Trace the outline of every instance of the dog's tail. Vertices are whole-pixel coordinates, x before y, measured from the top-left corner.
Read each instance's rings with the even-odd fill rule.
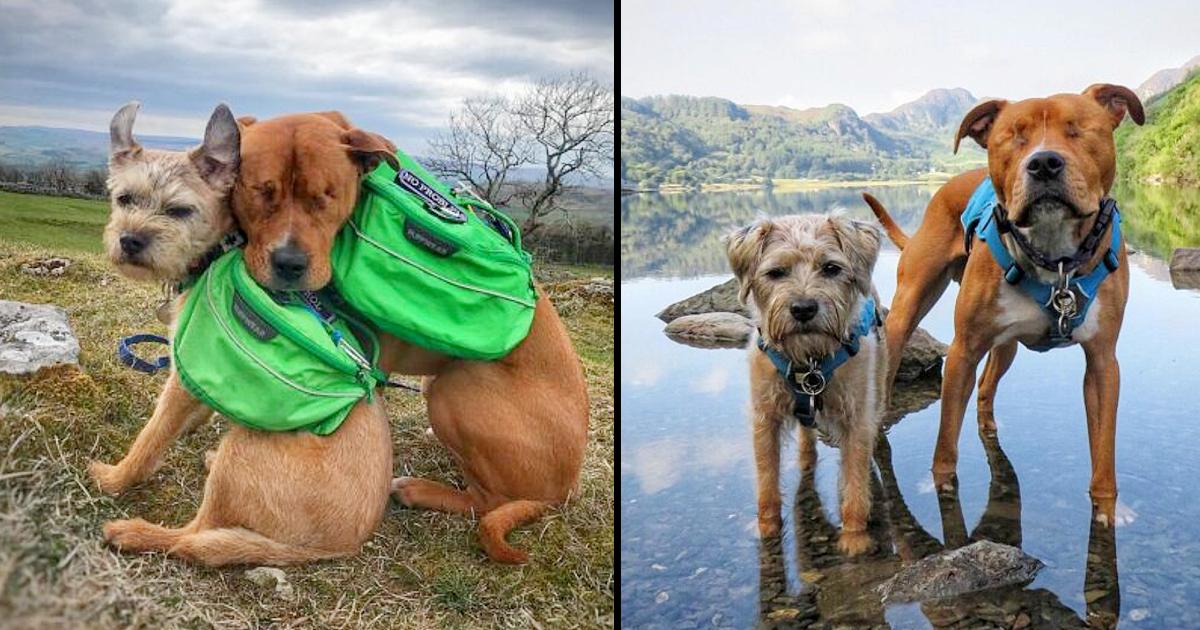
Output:
[[[247,529],[234,527],[204,530],[182,537],[169,549],[168,553],[191,561],[209,566],[221,566],[233,564],[278,565],[290,565],[314,560],[348,556],[350,552],[337,552],[279,542]]]
[[[862,196],[864,200],[870,207],[892,241],[899,249],[903,250],[908,241],[908,236],[893,219],[885,208],[878,200],[868,193],[863,193]]]
[[[484,515],[480,522],[479,531],[481,545],[493,561],[510,564],[524,564],[528,559],[528,554],[509,545],[505,539],[509,531],[518,526],[535,520],[551,506],[548,502],[528,500],[517,500],[503,504]]]

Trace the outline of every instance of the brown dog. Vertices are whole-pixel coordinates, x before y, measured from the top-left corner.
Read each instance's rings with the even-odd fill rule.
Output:
[[[381,335],[381,365],[386,371],[427,375],[423,388],[433,432],[450,451],[465,475],[466,491],[427,480],[401,477],[392,483],[398,499],[406,505],[462,514],[480,514],[480,543],[494,561],[523,563],[528,556],[504,542],[508,530],[539,517],[549,506],[565,502],[576,491],[587,439],[589,405],[580,361],[553,306],[545,296],[540,294],[529,336],[506,357],[492,362],[458,360],[415,347],[388,335]],[[233,210],[248,238],[246,260],[253,276],[266,287],[317,289],[330,282],[329,258],[332,240],[355,208],[360,178],[383,160],[393,161],[394,146],[384,138],[352,126],[339,112],[291,115],[259,122],[243,118],[242,167],[232,198]]]
[[[353,554],[378,525],[386,505],[392,466],[390,435],[380,400],[359,402],[336,432],[322,438],[307,432],[281,433],[255,431],[234,423],[211,458],[202,503],[191,522],[180,528],[168,528],[139,519],[110,521],[103,527],[106,541],[124,551],[157,551],[204,564],[286,564]],[[234,226],[225,200],[237,172],[239,132],[229,108],[219,106],[209,123],[203,145],[188,153],[144,150],[131,136],[136,103],[121,109],[113,119],[110,170],[113,210],[106,233],[109,255],[122,272],[136,278],[178,281],[189,271],[198,272],[196,259]],[[172,370],[151,417],[124,458],[115,466],[93,461],[88,471],[101,490],[115,495],[152,473],[177,435],[212,416],[212,411],[191,395]]]
[[[1038,304],[1005,281],[1003,272],[985,246],[977,243],[969,257],[960,218],[977,186],[989,175],[1008,220],[1034,249],[1055,258],[1076,252],[1100,214],[1098,210],[1116,175],[1113,132],[1127,113],[1140,125],[1145,121],[1142,106],[1134,92],[1120,86],[1097,83],[1079,95],[1063,94],[1014,102],[991,100],[978,104],[963,118],[954,147],[967,135],[988,151],[988,168],[963,173],[945,184],[930,201],[919,230],[909,239],[874,198],[863,195],[897,246],[901,249],[897,289],[886,324],[890,357],[889,382],[895,377],[902,346],[953,278],[962,282],[955,310],[955,335],[947,355],[942,391],[941,423],[933,463],[935,482],[942,487],[953,486],[961,425],[979,361],[991,351],[978,388],[979,429],[995,430],[992,404],[996,386],[1014,358],[1018,342],[1028,345],[1044,342],[1053,323]],[[1082,345],[1087,361],[1084,390],[1092,466],[1090,492],[1100,522],[1112,523],[1115,507],[1114,446],[1119,379],[1115,349],[1128,292],[1128,268],[1123,241],[1118,253],[1119,267],[1104,279],[1082,325],[1073,331],[1071,340]],[[1022,269],[1048,284],[1057,276],[1035,264],[1006,233],[1004,242]],[[1079,269],[1080,276],[1102,264],[1107,247],[1102,245]],[[1098,241],[1109,244],[1111,224]]]

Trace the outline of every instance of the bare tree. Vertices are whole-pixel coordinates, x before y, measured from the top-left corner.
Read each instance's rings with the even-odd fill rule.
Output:
[[[451,114],[448,132],[436,137],[429,143],[434,156],[430,167],[441,176],[467,182],[486,200],[497,205],[504,205],[511,201],[515,191],[506,185],[511,171],[531,161],[532,152],[528,139],[522,135],[519,122],[513,113],[513,104],[509,99],[497,96],[465,99],[460,110]]]
[[[460,110],[451,115],[449,130],[429,143],[433,156],[431,168],[441,176],[468,182],[486,200],[497,205],[507,205],[516,198],[528,213],[521,230],[529,235],[544,224],[546,217],[556,211],[567,211],[562,195],[585,173],[605,178],[612,174],[615,112],[612,88],[581,73],[561,78],[541,80],[515,99],[496,97],[467,99]],[[513,179],[514,170],[525,165],[544,167],[543,177],[535,182],[518,182]]]
[[[541,226],[546,216],[557,210],[565,210],[561,199],[577,176],[588,174],[598,177],[606,177],[612,175],[614,136],[614,99],[611,87],[582,74],[573,74],[563,78],[539,81],[517,104],[516,113],[522,128],[531,137],[536,155],[535,160],[546,168],[540,185],[524,188],[522,195],[528,214],[522,230],[528,235]]]

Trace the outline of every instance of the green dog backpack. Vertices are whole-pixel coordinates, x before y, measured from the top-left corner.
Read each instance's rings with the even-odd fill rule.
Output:
[[[411,343],[455,357],[487,361],[503,357],[527,336],[534,314],[536,299],[530,257],[521,247],[519,230],[511,219],[479,199],[456,194],[408,156],[398,150],[399,171],[384,162],[362,180],[357,204],[346,226],[337,235],[332,251],[333,282],[338,292],[358,312],[382,330]]]
[[[191,289],[177,317],[172,348],[174,366],[183,386],[196,398],[233,421],[255,429],[270,431],[307,430],[320,436],[335,432],[359,399],[372,396],[374,388],[387,379],[376,367],[378,345],[371,330],[343,311],[327,308],[328,301],[301,292],[268,293],[248,274],[241,249],[233,249],[216,260]],[[362,333],[371,349],[365,353],[353,330]]]

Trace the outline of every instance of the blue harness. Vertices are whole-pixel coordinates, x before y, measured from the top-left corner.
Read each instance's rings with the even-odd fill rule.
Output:
[[[1082,324],[1101,284],[1119,265],[1117,254],[1121,245],[1120,215],[1115,200],[1108,198],[1103,199],[1096,223],[1075,256],[1050,262],[1032,249],[1012,227],[996,195],[992,181],[989,177],[984,179],[973,193],[961,217],[968,253],[973,238],[977,237],[986,242],[992,257],[1004,272],[1005,282],[1015,286],[1037,303],[1055,325],[1051,326],[1047,342],[1026,346],[1033,350],[1043,352],[1073,343],[1072,335],[1075,328]],[[1059,273],[1059,281],[1054,284],[1043,283],[1020,267],[1001,237],[1010,232],[1021,249],[1040,266]],[[1090,258],[1109,223],[1112,227],[1109,247],[1102,260],[1092,271],[1080,277],[1074,277],[1074,270]]]
[[[793,414],[802,425],[810,428],[815,426],[816,412],[822,409],[821,394],[833,377],[834,371],[859,352],[861,338],[880,326],[881,320],[873,297],[868,297],[860,312],[858,323],[836,352],[818,361],[811,359],[803,365],[797,366],[782,352],[767,345],[760,333],[757,344],[758,348],[767,355],[792,393],[794,399]]]

